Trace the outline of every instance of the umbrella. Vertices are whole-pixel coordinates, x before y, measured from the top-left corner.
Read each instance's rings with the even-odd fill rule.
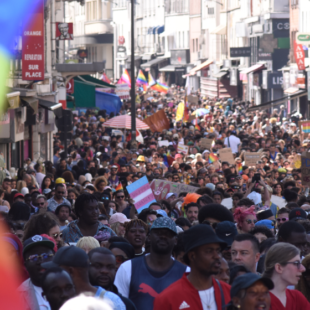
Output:
[[[103,126],[107,127],[118,128],[131,129],[131,116],[127,115],[122,115],[120,116],[116,116],[102,124]],[[139,130],[143,130],[150,129],[150,128],[147,124],[140,120],[136,118],[136,129]]]
[[[202,108],[195,110],[192,114],[192,115],[196,115],[196,117],[204,116],[205,115],[210,113],[210,112],[209,110],[204,108]]]

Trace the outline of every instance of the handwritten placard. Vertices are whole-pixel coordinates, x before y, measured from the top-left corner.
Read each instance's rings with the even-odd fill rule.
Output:
[[[188,153],[189,147],[179,143],[177,148],[177,152],[180,153],[187,155]]]
[[[223,162],[228,162],[230,164],[234,165],[235,163],[234,157],[232,152],[231,148],[222,148],[224,149],[219,149],[219,157],[222,163]]]
[[[255,152],[246,152],[244,153],[245,165],[250,167],[251,166],[256,166],[257,161],[259,161],[261,156],[261,153]]]

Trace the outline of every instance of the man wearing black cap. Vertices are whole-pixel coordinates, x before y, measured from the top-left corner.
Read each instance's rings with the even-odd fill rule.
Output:
[[[132,260],[127,261],[121,265],[116,274],[115,284],[122,295],[130,299],[135,305],[138,310],[152,310],[154,298],[170,285],[181,278],[187,267],[179,262],[172,259],[172,251],[177,241],[177,232],[176,225],[173,220],[167,217],[161,217],[156,219],[150,229],[149,242],[150,240],[150,255],[140,256]]]
[[[25,262],[25,266],[29,274],[30,278],[26,280],[22,283],[18,289],[26,307],[26,309],[36,310],[45,309],[49,309],[49,304],[42,296],[41,280],[45,270],[42,266],[43,263],[51,261],[54,255],[54,243],[48,239],[39,235],[35,235],[24,242],[23,255]]]
[[[173,284],[163,292],[156,297],[154,303],[154,310],[190,309],[208,309],[212,310],[217,309],[224,309],[225,305],[230,301],[230,286],[223,282],[214,279],[213,276],[218,273],[221,265],[220,261],[222,249],[226,248],[227,244],[217,237],[211,226],[203,224],[195,226],[184,232],[183,239],[185,250],[184,260],[191,268],[190,273],[184,274],[182,278]]]
[[[224,250],[223,248],[222,254],[223,258],[227,260],[227,261],[231,261],[232,257],[231,256],[231,246],[233,242],[235,237],[238,233],[236,226],[234,223],[228,221],[224,221],[224,222],[219,223],[216,225],[215,232],[218,237],[225,242],[226,242],[227,246]]]
[[[112,252],[108,249],[101,247],[91,250],[88,254],[90,265],[88,270],[89,272],[89,278],[91,284],[97,287],[101,287],[106,290],[112,292],[120,297],[126,306],[126,310],[136,310],[135,305],[127,298],[123,296],[119,293],[117,288],[114,284],[115,277],[116,273],[116,258]]]
[[[59,249],[54,257],[52,262],[42,264],[43,268],[49,269],[58,266],[67,271],[71,277],[74,284],[77,295],[87,292],[91,293],[94,297],[107,299],[113,303],[113,310],[126,310],[125,306],[121,299],[115,294],[107,291],[100,287],[96,287],[91,285],[89,279],[88,271],[89,263],[87,254],[81,249],[74,246],[70,246]]]

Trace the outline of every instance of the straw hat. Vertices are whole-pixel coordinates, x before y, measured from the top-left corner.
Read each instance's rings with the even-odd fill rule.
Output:
[[[145,162],[145,157],[141,155],[139,156],[138,157],[136,161],[139,162]]]

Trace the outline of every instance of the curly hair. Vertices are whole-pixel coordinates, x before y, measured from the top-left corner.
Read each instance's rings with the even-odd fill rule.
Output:
[[[144,228],[147,233],[148,229],[148,225],[143,221],[139,219],[136,219],[132,220],[130,222],[126,222],[125,225],[125,236],[128,233],[131,228],[136,226],[140,226]]]
[[[97,189],[98,184],[104,182],[106,187],[108,183],[105,177],[104,176],[100,176],[102,177],[99,177],[96,179],[94,184],[96,191],[98,191],[98,187]]]
[[[310,288],[305,279],[304,276],[301,276],[300,280],[296,286],[295,289],[299,291],[307,298],[308,302],[310,302]],[[310,255],[307,255],[302,261],[302,265],[307,269],[309,270],[310,266]]]
[[[48,212],[36,214],[32,216],[25,226],[23,241],[24,241],[35,235],[49,234],[50,229],[58,225],[59,225],[59,223],[57,218],[53,213],[46,211]]]
[[[241,207],[237,207],[234,212],[233,215],[235,222],[236,222],[238,227],[240,227],[240,225],[248,215],[254,215],[256,216],[255,210],[255,206],[251,206],[250,208]]]
[[[66,171],[64,172],[63,172],[61,177],[66,181],[64,182],[67,182],[71,184],[75,182],[75,180],[72,172],[70,171]]]
[[[78,196],[75,202],[75,213],[79,219],[80,216],[80,213],[87,204],[92,201],[98,201],[95,195],[87,193],[82,193],[82,194]]]

